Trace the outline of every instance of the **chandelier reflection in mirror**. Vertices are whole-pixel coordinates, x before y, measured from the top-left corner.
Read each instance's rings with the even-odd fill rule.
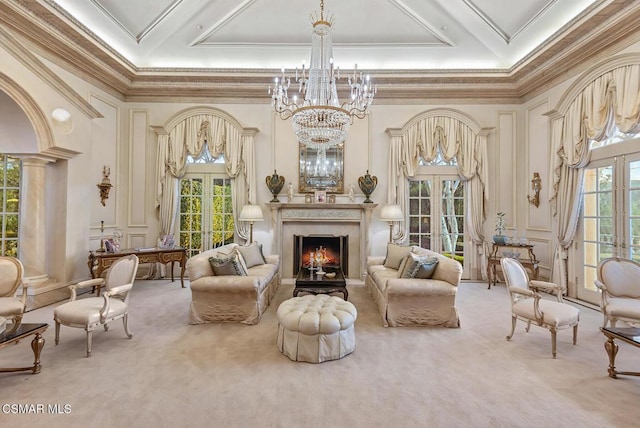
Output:
[[[300,193],[313,192],[316,190],[324,190],[330,193],[342,193],[344,189],[343,178],[343,162],[344,144],[340,143],[332,147],[322,147],[318,149],[314,149],[299,143],[299,189]]]
[[[324,0],[320,1],[320,16],[310,16],[313,23],[310,66],[307,71],[303,62],[301,73],[296,67],[294,80],[297,84],[299,94],[303,97],[300,101],[297,95],[289,98],[289,90],[291,83],[291,76],[287,76],[283,67],[280,76],[275,78],[274,86],[268,88],[272,98],[272,105],[282,120],[292,118],[294,131],[300,143],[312,148],[331,147],[343,142],[347,136],[348,130],[354,118],[363,119],[368,113],[368,109],[378,88],[372,86],[370,76],[357,71],[357,63],[347,79],[350,90],[350,100],[341,104],[338,97],[336,83],[340,77],[339,68],[334,66],[333,62],[331,28],[333,18],[324,16]]]

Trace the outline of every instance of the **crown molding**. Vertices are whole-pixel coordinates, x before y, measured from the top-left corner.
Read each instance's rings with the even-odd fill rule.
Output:
[[[587,69],[590,65],[640,39],[640,2],[628,0],[599,2],[562,28],[535,50],[509,69],[458,70],[368,70],[375,78],[378,89],[376,104],[424,104],[444,100],[448,103],[476,102],[485,103],[520,103]],[[33,51],[117,98],[129,102],[269,103],[266,88],[279,71],[270,69],[230,69],[138,68],[109,47],[88,29],[76,21],[53,3],[34,0],[0,2],[0,24],[19,34]]]

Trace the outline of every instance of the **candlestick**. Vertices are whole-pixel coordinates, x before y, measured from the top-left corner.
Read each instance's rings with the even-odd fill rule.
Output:
[[[100,238],[100,248],[97,250],[100,252],[105,252],[104,243],[104,222],[105,221],[101,220],[101,224],[100,229],[101,233]]]

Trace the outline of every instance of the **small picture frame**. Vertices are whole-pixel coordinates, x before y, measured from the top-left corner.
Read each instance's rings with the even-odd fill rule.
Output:
[[[335,194],[331,194],[327,196],[327,203],[334,204],[335,204],[336,200],[336,196]]]
[[[112,238],[108,238],[103,240],[104,246],[105,251],[109,253],[115,253],[116,251],[116,247],[113,239]]]
[[[306,194],[305,197],[305,203],[313,203],[313,196],[310,194]]]
[[[326,203],[326,197],[327,199],[326,191],[322,190],[316,190],[314,193],[314,202],[317,203]]]
[[[164,235],[161,239],[160,248],[163,249],[173,249],[175,245],[174,236],[171,234],[166,234],[168,235]]]

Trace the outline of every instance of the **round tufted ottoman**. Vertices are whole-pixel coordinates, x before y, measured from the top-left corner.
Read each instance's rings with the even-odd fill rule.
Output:
[[[338,297],[320,294],[292,298],[281,303],[277,310],[278,328],[277,346],[280,351],[294,361],[302,361],[316,363],[332,360],[339,359],[353,352],[355,348],[355,340],[354,323],[357,317],[357,310],[353,304]]]

